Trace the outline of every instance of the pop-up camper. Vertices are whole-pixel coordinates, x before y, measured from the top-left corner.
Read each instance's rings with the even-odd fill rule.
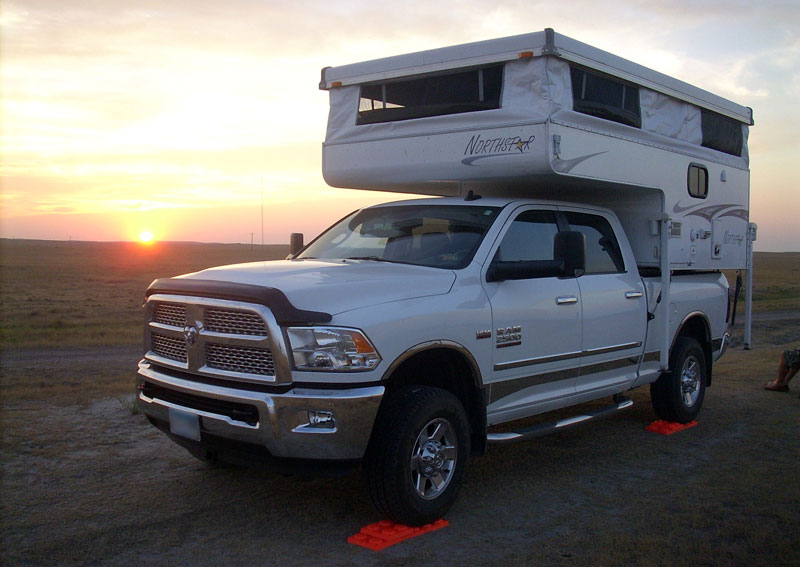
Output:
[[[330,111],[323,151],[323,174],[330,186],[445,196],[476,194],[544,198],[603,205],[614,210],[625,228],[640,268],[653,267],[670,270],[748,269],[746,341],[748,345],[752,282],[751,255],[756,226],[749,223],[749,181],[748,128],[754,123],[751,109],[622,58],[546,29],[540,32],[432,50],[324,69],[319,87],[330,92]]]

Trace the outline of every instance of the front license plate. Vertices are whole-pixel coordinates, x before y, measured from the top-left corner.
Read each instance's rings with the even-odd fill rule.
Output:
[[[169,408],[170,431],[174,434],[183,437],[199,441],[201,440],[199,416],[195,414],[174,408]]]

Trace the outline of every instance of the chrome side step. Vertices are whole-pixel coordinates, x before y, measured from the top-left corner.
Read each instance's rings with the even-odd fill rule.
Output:
[[[543,423],[517,431],[501,433],[488,433],[487,438],[488,443],[502,444],[522,441],[547,435],[581,423],[609,416],[632,406],[634,401],[617,394],[614,398],[614,404],[555,422]]]

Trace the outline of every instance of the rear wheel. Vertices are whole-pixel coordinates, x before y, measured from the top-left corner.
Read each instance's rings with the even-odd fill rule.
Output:
[[[365,458],[364,469],[368,491],[377,510],[392,521],[408,525],[423,525],[439,519],[453,505],[460,487],[470,452],[469,425],[465,410],[459,400],[449,392],[438,388],[414,386],[396,392],[381,411]]]
[[[695,419],[700,411],[704,397],[707,380],[707,369],[705,355],[698,341],[689,337],[681,337],[676,342],[670,356],[670,370],[662,375],[655,383],[651,384],[651,397],[655,413],[659,418],[669,421],[681,423],[687,423]]]

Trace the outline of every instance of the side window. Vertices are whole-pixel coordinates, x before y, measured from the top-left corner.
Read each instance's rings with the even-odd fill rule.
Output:
[[[689,195],[693,197],[703,199],[707,197],[708,191],[708,172],[705,167],[695,164],[690,164],[689,166],[687,178],[687,184]]]
[[[586,274],[611,273],[624,272],[624,263],[619,245],[612,228],[606,219],[596,215],[573,212],[567,212],[566,214],[571,230],[583,233],[586,241]]]
[[[736,120],[705,109],[701,109],[702,146],[710,148],[736,156],[741,156],[744,144],[744,140],[742,124]]]
[[[554,238],[558,230],[554,211],[525,211],[515,218],[504,237],[495,256],[495,260],[504,262],[554,260]]]
[[[578,67],[570,66],[573,98],[573,110],[582,113],[613,121],[641,129],[641,111],[638,87],[624,82],[618,79],[586,70]]]

